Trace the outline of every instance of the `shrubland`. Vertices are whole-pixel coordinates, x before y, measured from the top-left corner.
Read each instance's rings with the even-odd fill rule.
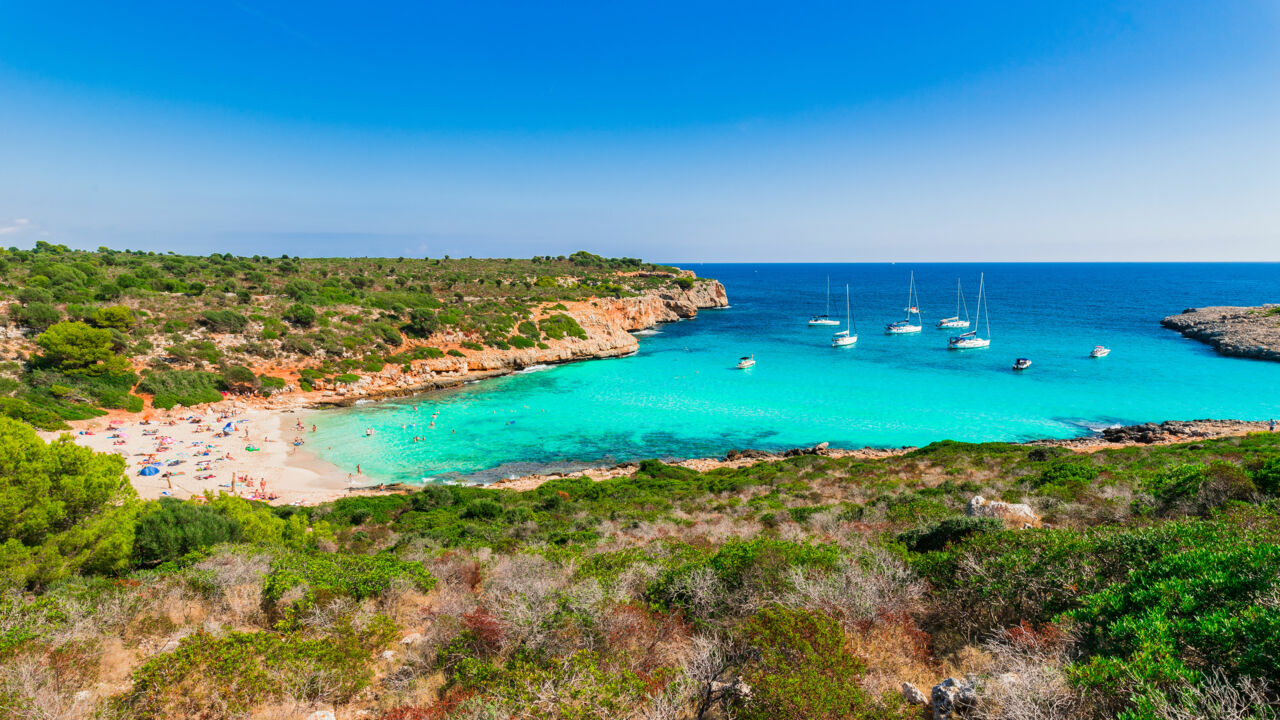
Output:
[[[299,388],[355,382],[360,374],[445,356],[461,357],[485,349],[548,347],[547,341],[587,337],[563,302],[636,295],[652,289],[693,287],[694,280],[674,269],[629,258],[606,258],[583,252],[566,257],[539,256],[531,259],[238,257],[217,252],[203,257],[101,248],[89,253],[39,241],[33,250],[0,248],[0,414],[45,429],[64,429],[68,420],[87,419],[108,409],[143,410],[145,394],[160,408],[212,402],[225,392],[271,394],[292,387],[270,369],[308,372],[296,379]]]
[[[903,700],[903,681],[927,690],[946,676],[973,684],[975,701],[956,718],[1273,718],[1280,704],[1280,436],[1264,433],[1181,445],[1137,447],[1078,454],[1052,447],[944,442],[878,461],[808,455],[704,473],[646,460],[634,475],[599,482],[567,477],[526,492],[433,484],[413,493],[352,497],[311,508],[273,507],[225,496],[189,501],[140,502],[121,478],[119,462],[60,441],[44,444],[24,424],[0,419],[0,467],[4,472],[0,615],[0,717],[295,717],[333,707],[341,718],[919,718],[926,711]],[[1045,527],[1021,527],[964,513],[973,494],[1030,504]]]

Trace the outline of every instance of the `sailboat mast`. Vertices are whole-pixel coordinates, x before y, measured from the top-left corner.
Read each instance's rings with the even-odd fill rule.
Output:
[[[987,307],[986,320],[987,339],[990,340],[989,315],[989,307]],[[983,296],[983,303],[985,307],[987,302],[984,291]],[[984,277],[982,280],[985,291]]]
[[[846,331],[850,331],[852,328],[852,323],[849,298],[849,287],[846,283]]]
[[[829,317],[830,313],[830,278],[828,275],[827,282],[826,307],[826,316]]]
[[[977,305],[974,332],[976,333],[977,328],[976,327],[977,322],[982,319],[982,300],[984,289],[984,282],[983,275],[980,273],[980,280],[978,304]]]

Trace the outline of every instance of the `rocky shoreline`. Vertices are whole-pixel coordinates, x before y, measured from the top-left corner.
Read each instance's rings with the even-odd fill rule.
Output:
[[[1269,421],[1250,421],[1202,419],[1190,421],[1168,421],[1107,428],[1094,435],[1076,438],[1036,440],[1023,443],[1032,446],[1061,447],[1083,453],[1112,448],[1147,445],[1161,445],[1213,439],[1269,431]],[[878,459],[906,454],[919,448],[909,447],[887,449],[877,448],[844,449],[830,448],[826,442],[813,447],[792,449],[776,453],[757,450],[732,450],[723,458],[697,458],[673,462],[669,464],[702,472],[723,468],[739,468],[801,455],[818,455],[835,458],[853,457],[863,459]],[[636,461],[563,473],[537,474],[495,481],[490,487],[519,491],[531,490],[548,481],[570,477],[586,477],[596,482],[634,474],[641,467]]]
[[[632,333],[652,328],[659,324],[695,318],[701,309],[729,307],[724,285],[715,280],[697,278],[691,288],[653,290],[638,296],[619,298],[596,298],[588,301],[564,303],[564,312],[575,320],[588,335],[585,339],[570,337],[549,341],[546,348],[501,349],[489,348],[460,357],[449,356],[416,362],[406,371],[397,366],[388,366],[381,371],[364,376],[357,383],[306,394],[289,393],[315,407],[350,406],[360,401],[406,396],[455,387],[474,381],[506,375],[531,367],[630,355],[638,351],[638,341]],[[442,337],[430,339],[436,345],[446,345],[465,338]]]
[[[1184,336],[1207,344],[1215,348],[1220,355],[1274,361],[1280,361],[1280,304],[1266,304],[1261,306],[1247,307],[1222,306],[1186,309],[1181,314],[1165,317],[1161,322],[1162,326],[1179,332]]]

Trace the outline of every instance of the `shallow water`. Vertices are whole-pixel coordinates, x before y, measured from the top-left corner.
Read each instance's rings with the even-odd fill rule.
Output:
[[[686,265],[725,284],[732,308],[703,311],[696,320],[665,325],[640,337],[640,352],[630,357],[540,368],[435,394],[312,414],[318,429],[307,449],[349,471],[361,462],[365,474],[380,480],[490,480],[502,476],[652,457],[676,458],[720,455],[733,448],[784,449],[827,441],[838,447],[917,445],[944,438],[973,441],[1075,436],[1109,424],[1211,417],[1261,420],[1280,415],[1280,364],[1218,357],[1211,348],[1159,327],[1160,318],[1191,306],[1280,302],[1280,264],[720,265]],[[980,272],[985,272],[991,318],[991,348],[958,352],[945,349],[949,332],[932,327],[938,318],[955,313],[955,279],[962,278],[972,316]],[[830,348],[831,328],[808,328],[808,315],[824,310],[826,276],[832,276],[832,315],[843,317],[844,283],[849,282],[860,339],[852,348]],[[909,270],[915,270],[926,329],[919,335],[886,336],[882,326],[903,316]],[[751,370],[734,370],[736,359],[753,352],[758,362]],[[1111,357],[1093,360],[1087,355],[1095,343],[1112,347]],[[1009,369],[1015,357],[1030,357],[1035,365],[1021,374]]]

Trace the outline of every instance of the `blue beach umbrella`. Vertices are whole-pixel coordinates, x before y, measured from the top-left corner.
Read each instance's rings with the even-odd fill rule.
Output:
[[[159,474],[159,469],[155,466],[149,465],[142,468],[139,472],[140,475],[145,476],[149,476]]]

